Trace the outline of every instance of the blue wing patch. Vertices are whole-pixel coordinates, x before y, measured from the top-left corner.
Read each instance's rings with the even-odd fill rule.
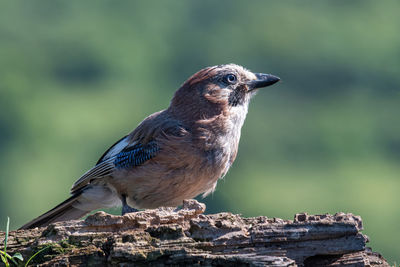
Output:
[[[152,158],[156,155],[159,150],[159,148],[155,141],[151,141],[145,145],[138,143],[133,146],[126,148],[116,155],[114,162],[115,167],[119,169],[133,167],[141,165],[148,160]]]

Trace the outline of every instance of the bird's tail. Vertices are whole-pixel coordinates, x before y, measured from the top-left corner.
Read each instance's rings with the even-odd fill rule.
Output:
[[[91,211],[83,210],[74,207],[74,204],[78,204],[79,199],[81,195],[82,191],[72,196],[49,211],[27,223],[18,229],[29,229],[37,227],[42,227],[54,222],[70,220],[79,219]]]

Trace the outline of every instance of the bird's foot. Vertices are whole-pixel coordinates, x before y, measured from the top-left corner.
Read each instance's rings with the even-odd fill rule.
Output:
[[[122,210],[122,215],[125,215],[127,213],[137,212],[140,211],[127,205],[123,205]]]
[[[122,216],[126,214],[127,213],[138,212],[138,210],[129,206],[127,203],[126,199],[127,197],[126,195],[122,195],[121,197],[122,205]]]

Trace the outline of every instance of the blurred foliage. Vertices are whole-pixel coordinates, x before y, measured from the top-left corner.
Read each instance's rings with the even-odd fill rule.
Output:
[[[91,166],[109,145],[136,126],[145,116],[168,106],[172,94],[186,78],[204,66],[234,62],[258,72],[269,72],[282,77],[282,83],[260,92],[253,102],[243,130],[238,158],[227,176],[219,184],[215,193],[205,199],[209,212],[230,211],[250,216],[262,215],[290,218],[297,212],[321,213],[350,212],[363,216],[366,232],[372,239],[371,246],[392,261],[400,262],[400,234],[398,230],[400,194],[400,33],[400,5],[398,1],[210,1],[67,1],[50,0],[46,1],[2,1],[0,7],[0,222],[10,215],[15,228],[51,208],[67,197],[72,183]]]

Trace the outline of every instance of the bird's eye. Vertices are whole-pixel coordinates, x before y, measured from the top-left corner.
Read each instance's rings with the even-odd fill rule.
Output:
[[[227,82],[231,84],[235,84],[237,81],[237,79],[236,75],[232,74],[229,74],[225,76],[226,83]]]

